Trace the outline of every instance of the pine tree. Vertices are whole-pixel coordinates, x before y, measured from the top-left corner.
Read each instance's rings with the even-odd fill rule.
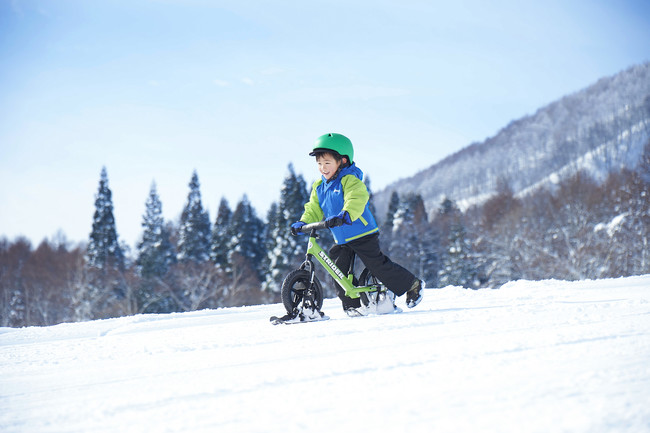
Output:
[[[382,230],[387,233],[391,233],[393,230],[393,225],[396,214],[399,208],[400,202],[400,198],[398,192],[394,190],[391,194],[385,220],[382,226]]]
[[[136,263],[139,268],[140,275],[144,277],[161,277],[165,275],[169,267],[175,261],[175,254],[170,239],[170,235],[164,224],[164,219],[162,215],[162,205],[156,189],[156,184],[152,183],[149,195],[146,204],[146,208],[142,223],[144,230],[142,238],[137,247],[138,253],[138,257]]]
[[[238,204],[232,216],[231,223],[231,237],[228,243],[228,261],[230,269],[234,271],[234,268],[242,269],[247,267],[251,269],[259,279],[261,272],[261,263],[265,254],[264,241],[264,222],[258,218],[246,195],[242,199]]]
[[[108,184],[108,175],[104,166],[101,172],[98,192],[95,198],[95,211],[93,219],[92,231],[90,235],[90,240],[87,249],[87,257],[89,266],[99,269],[111,268],[124,269],[124,254],[118,242],[118,237],[113,212],[112,193]]]
[[[391,199],[391,207],[397,208],[393,213],[390,252],[394,259],[417,275],[431,284],[435,281],[436,271],[438,266],[436,248],[437,240],[436,233],[431,230],[423,200],[419,194],[408,194],[396,205]],[[392,197],[396,198],[398,194],[394,193]]]
[[[441,267],[438,273],[438,286],[443,287],[449,285],[455,285],[467,288],[475,288],[479,280],[479,271],[473,255],[471,243],[467,235],[460,211],[452,200],[445,198],[438,213],[438,217],[442,219],[440,223],[447,234],[447,243],[443,251],[441,261]]]
[[[178,260],[182,262],[190,262],[201,263],[207,261],[210,256],[210,245],[211,231],[208,212],[204,211],[201,199],[200,186],[197,173],[194,171],[189,185],[190,189],[186,206],[182,213],[179,231],[178,248]]]
[[[447,197],[444,197],[439,208],[438,213],[439,215],[449,217],[453,217],[457,215],[460,211],[457,207],[454,201]]]
[[[222,198],[218,209],[217,216],[212,232],[211,249],[211,253],[210,257],[217,267],[225,271],[229,271],[228,266],[228,246],[231,236],[231,226],[232,212],[226,199]]]
[[[298,264],[303,254],[304,245],[294,236],[290,234],[290,225],[299,219],[303,212],[305,203],[309,200],[309,195],[304,178],[300,175],[296,175],[292,164],[288,165],[289,174],[284,179],[279,202],[272,205],[267,216],[266,256],[263,267],[267,270],[264,288],[279,293],[282,281],[287,272]]]
[[[393,225],[395,216],[398,209],[400,201],[399,195],[396,191],[392,191],[390,198],[388,208],[384,217],[381,221],[377,221],[380,226],[381,242],[388,254],[392,257],[393,253],[392,249],[393,245]]]
[[[76,318],[82,320],[114,317],[122,315],[128,312],[130,303],[125,277],[125,258],[124,251],[119,243],[113,213],[112,194],[108,184],[108,179],[105,167],[102,167],[98,192],[95,198],[95,210],[89,243],[86,250],[87,266],[84,284],[80,284],[73,296],[74,309]]]
[[[157,313],[171,312],[176,310],[176,305],[161,281],[167,274],[176,257],[173,245],[170,239],[170,230],[166,227],[162,213],[162,204],[156,190],[155,181],[151,186],[142,223],[144,230],[141,241],[137,245],[138,256],[136,260],[137,269],[141,277],[139,285],[135,290],[135,295],[138,312]]]
[[[467,251],[465,239],[465,234],[463,226],[459,224],[455,224],[451,229],[446,252],[443,258],[442,268],[439,272],[439,282],[440,286],[455,285],[466,287],[465,266]]]

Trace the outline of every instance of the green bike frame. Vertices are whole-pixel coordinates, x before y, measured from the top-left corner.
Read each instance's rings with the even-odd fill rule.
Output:
[[[324,268],[345,291],[346,296],[353,298],[359,298],[361,293],[366,292],[372,292],[377,290],[377,287],[373,285],[367,286],[355,286],[353,283],[354,274],[347,275],[337,267],[334,262],[320,246],[316,241],[316,236],[311,236],[310,234],[307,251],[307,257],[311,256],[315,257]]]

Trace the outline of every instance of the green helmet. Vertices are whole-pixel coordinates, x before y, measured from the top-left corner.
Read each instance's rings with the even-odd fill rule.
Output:
[[[349,139],[342,134],[334,133],[329,133],[319,137],[314,144],[313,151],[308,155],[314,156],[324,151],[332,151],[348,158],[350,164],[353,164],[354,152],[353,145]]]

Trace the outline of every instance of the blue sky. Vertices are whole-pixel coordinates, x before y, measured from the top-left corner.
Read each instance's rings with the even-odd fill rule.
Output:
[[[290,161],[309,183],[317,177],[315,164],[307,155],[316,137],[327,132],[345,133],[355,144],[357,164],[370,176],[375,191],[425,168],[469,144],[490,137],[513,120],[534,113],[538,108],[635,64],[650,61],[650,3],[643,1],[556,0],[540,1],[321,1],[93,0],[0,0],[0,234],[11,238],[24,234],[36,244],[60,230],[73,242],[88,240],[101,168],[107,166],[119,237],[132,247],[136,244],[150,184],[156,182],[166,218],[176,221],[187,198],[192,170],[199,174],[203,201],[213,221],[221,197],[226,197],[233,208],[245,193],[263,218],[271,202],[276,201]]]

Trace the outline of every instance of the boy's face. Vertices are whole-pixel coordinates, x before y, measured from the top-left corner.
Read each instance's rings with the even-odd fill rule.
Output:
[[[322,154],[317,157],[318,168],[320,173],[324,176],[326,180],[330,180],[336,173],[341,165],[342,161],[337,161],[332,155],[328,154]]]

